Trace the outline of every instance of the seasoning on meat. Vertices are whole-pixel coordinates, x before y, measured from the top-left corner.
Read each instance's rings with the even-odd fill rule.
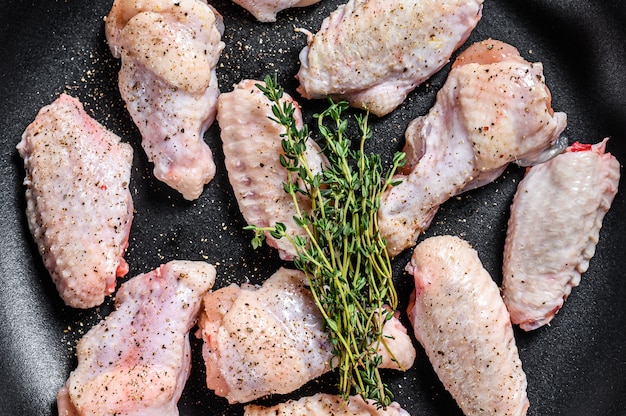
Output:
[[[122,60],[119,76],[119,90],[130,114],[142,136],[142,145],[150,161],[154,163],[154,176],[180,192],[185,199],[194,200],[201,195],[204,185],[212,180],[216,172],[212,152],[202,137],[214,120],[219,92],[216,74],[216,68],[219,57],[225,45],[220,39],[224,29],[221,15],[203,0],[182,0],[175,2],[163,0],[138,1],[134,0],[116,0],[107,16],[105,29],[108,43],[113,55]]]
[[[56,101],[40,110],[35,119],[25,130],[17,149],[23,159],[26,172],[26,213],[29,227],[40,253],[61,297],[67,305],[77,308],[89,308],[99,305],[115,290],[117,277],[124,276],[129,269],[124,257],[133,216],[133,203],[129,188],[133,150],[129,144],[120,142],[120,138],[106,129],[87,114],[78,100],[63,93]]]
[[[277,223],[285,224],[287,235],[305,237],[305,232],[293,219],[298,215],[291,196],[285,192],[283,184],[288,181],[287,169],[280,164],[280,157],[285,154],[281,144],[285,128],[270,119],[273,115],[271,107],[273,103],[267,99],[257,85],[265,85],[264,81],[244,80],[235,86],[233,91],[221,94],[218,100],[218,109],[217,118],[220,128],[226,167],[229,179],[242,214],[247,223],[261,228],[272,227]],[[295,246],[286,238],[275,239],[267,230],[264,239],[269,245],[277,249],[281,258],[285,260],[292,260],[296,254]],[[328,163],[313,139],[308,139],[306,154],[309,165],[314,172],[321,172],[321,166]],[[302,117],[298,104],[286,93],[281,102],[290,102],[294,107],[294,116],[302,128]],[[298,203],[304,212],[311,212],[311,201],[302,194],[297,194]]]
[[[452,54],[469,36],[481,17],[483,0],[349,0],[324,20],[319,31],[314,35],[302,29],[308,36],[308,44],[300,53],[301,66],[297,76],[300,83],[297,91],[306,99],[318,99],[330,96],[337,100],[348,100],[353,107],[366,108],[375,115],[382,116],[391,112],[406,99],[406,95],[447,64]]]
[[[552,111],[550,91],[545,83],[541,64],[526,62],[512,46],[493,40],[487,40],[473,45],[458,57],[444,85],[437,95],[436,103],[427,115],[414,119],[407,128],[405,150],[407,162],[398,178],[402,182],[383,195],[379,212],[379,227],[386,241],[390,255],[396,255],[415,244],[420,234],[427,229],[440,205],[454,195],[489,183],[497,178],[510,163],[522,160],[527,163],[543,158],[545,152],[550,152],[566,125],[566,114]]]
[[[620,174],[620,164],[614,156],[605,152],[606,140],[592,146],[575,143],[564,152],[547,162],[529,168],[515,195],[511,210],[504,250],[502,295],[511,315],[512,322],[527,331],[532,330],[549,323],[562,306],[572,289],[580,283],[582,273],[586,271],[595,252],[603,219],[617,193]]]
[[[506,416],[524,416],[529,406],[526,390],[527,382],[518,353],[509,314],[500,295],[499,288],[482,265],[477,252],[466,242],[457,237],[449,236],[430,237],[416,246],[407,269],[415,281],[415,290],[408,308],[408,313],[417,339],[423,347],[438,377],[460,407],[465,416],[491,415]]]
[[[57,394],[58,414],[75,416],[130,415],[172,416],[178,414],[177,404],[189,375],[191,364],[191,350],[188,333],[196,321],[203,295],[214,285],[216,270],[209,263],[177,260],[167,263],[148,273],[135,276],[122,285],[116,294],[115,311],[87,332],[77,345],[78,366],[70,375],[66,383]]]
[[[327,334],[322,328],[323,320],[307,286],[307,279],[301,271],[281,268],[258,287],[247,285],[240,287],[232,285],[207,294],[204,300],[204,310],[201,314],[198,335],[204,339],[203,356],[206,364],[207,384],[218,396],[226,397],[230,403],[244,403],[271,394],[287,394],[330,370],[332,366],[332,349]],[[392,360],[389,352],[381,345],[378,351],[382,358],[382,368],[407,369],[412,366],[415,355],[415,351],[405,329],[396,317],[386,322],[383,332],[389,338],[387,343],[396,361]]]

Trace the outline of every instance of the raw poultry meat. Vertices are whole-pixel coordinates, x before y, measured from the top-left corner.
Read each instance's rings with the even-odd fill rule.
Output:
[[[297,7],[305,7],[319,2],[321,0],[234,0],[232,1],[250,12],[258,21],[265,22],[275,22],[276,20],[277,13],[288,8]]]
[[[156,177],[181,193],[185,199],[192,200],[199,198],[205,184],[211,181],[215,174],[212,152],[202,137],[214,120],[219,92],[215,69],[224,44],[221,40],[223,25],[221,16],[203,0],[182,0],[174,2],[163,0],[116,0],[106,20],[106,37],[113,55],[123,60],[119,75],[119,88],[128,110],[142,136],[142,145],[150,161],[154,162],[154,173]]]
[[[328,96],[349,101],[352,106],[359,108],[366,107],[375,115],[382,116],[391,112],[406,99],[407,94],[448,63],[451,55],[469,36],[481,17],[483,0],[349,0],[324,20],[320,29],[315,35],[302,30],[308,34],[308,44],[300,53],[301,67],[297,75],[300,85],[297,91],[304,97],[310,99],[323,98]]]
[[[203,354],[206,364],[207,386],[219,396],[226,397],[230,403],[247,402],[271,393],[285,394],[294,390],[329,370],[330,350],[327,335],[322,331],[320,314],[306,290],[301,272],[281,268],[278,272],[268,279],[260,289],[246,286],[240,287],[232,285],[208,294],[204,300],[204,309],[199,324],[204,341]]]
[[[122,285],[116,294],[115,311],[88,332],[77,344],[78,366],[70,375],[66,383],[59,391],[57,396],[59,416],[145,415],[178,415],[177,403],[189,374],[191,362],[191,350],[189,340],[189,331],[196,321],[203,295],[213,286],[216,272],[213,266],[204,262],[172,261],[148,273],[136,276]]]
[[[487,40],[473,45],[458,57],[444,85],[437,95],[436,103],[429,113],[412,121],[407,128],[405,149],[407,163],[398,179],[403,182],[383,195],[379,212],[379,229],[386,240],[389,253],[394,256],[414,244],[421,233],[428,227],[440,205],[452,196],[495,180],[511,161],[529,163],[544,159],[546,154],[553,154],[552,146],[560,143],[559,136],[566,126],[566,114],[554,112],[551,107],[551,94],[544,80],[542,64],[526,62],[512,46],[493,40]]]
[[[218,100],[218,112],[217,117],[220,127],[226,166],[230,183],[233,188],[240,210],[247,223],[262,227],[274,226],[278,222],[284,223],[288,235],[305,237],[307,233],[292,219],[297,213],[291,196],[284,191],[283,183],[288,182],[287,170],[280,164],[279,155],[284,153],[280,142],[286,129],[268,118],[274,117],[271,108],[272,104],[255,85],[266,85],[261,81],[243,80],[230,92],[221,94]],[[296,253],[292,243],[286,238],[276,239],[266,232],[266,242],[278,250],[280,257],[285,260],[292,260]],[[320,172],[323,164],[327,163],[316,143],[312,140],[308,140],[306,154],[307,159],[313,172]],[[284,94],[282,102],[294,105],[294,117],[302,128],[302,117],[298,104],[288,94]],[[311,206],[310,199],[298,193],[298,203],[302,210],[310,212]]]
[[[306,277],[300,271],[281,268],[263,283],[262,287],[232,285],[207,294],[204,300],[204,311],[201,315],[198,334],[204,339],[203,356],[206,364],[207,386],[219,396],[228,398],[229,403],[244,403],[271,394],[285,394],[295,390],[311,380],[329,371],[332,352],[327,334],[322,330],[322,317],[307,287]],[[412,365],[416,354],[405,329],[397,319],[393,318],[384,325],[383,333],[390,337],[387,342],[397,361],[392,361],[390,355],[381,344],[379,351],[383,359],[382,367],[409,369]]]
[[[17,149],[23,159],[26,172],[26,214],[29,227],[40,253],[61,297],[67,305],[77,308],[89,308],[101,304],[105,297],[115,290],[117,277],[124,276],[129,269],[124,257],[133,216],[133,203],[129,189],[129,185],[133,151],[129,144],[121,143],[119,137],[107,130],[86,113],[81,103],[75,98],[63,94],[51,104],[41,109],[34,120],[25,130]]]
[[[452,236],[430,237],[416,246],[406,270],[415,278],[415,293],[407,310],[417,339],[423,347],[436,373],[466,416],[490,414],[501,416],[524,415],[529,407],[526,391],[527,382],[518,353],[509,314],[500,295],[499,288],[482,265],[477,253],[467,242]]]
[[[512,322],[528,332],[550,322],[571,292],[572,288],[580,284],[581,274],[588,270],[589,262],[595,252],[603,219],[617,193],[620,174],[620,165],[616,158],[609,153],[605,153],[606,140],[592,146],[576,143],[560,155],[545,163],[529,168],[524,178],[520,183],[512,205],[504,251],[502,296],[511,316]]]
[[[297,400],[291,400],[274,406],[268,407],[257,405],[250,405],[246,406],[244,416],[327,416],[331,415],[336,416],[409,416],[409,413],[402,409],[397,402],[393,402],[384,409],[378,407],[372,403],[367,403],[359,396],[350,396],[348,405],[347,406],[341,396],[319,393],[312,396],[304,397]]]

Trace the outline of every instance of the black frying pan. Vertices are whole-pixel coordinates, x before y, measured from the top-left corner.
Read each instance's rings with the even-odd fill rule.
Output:
[[[82,334],[111,311],[111,300],[94,310],[80,311],[63,306],[41,260],[26,225],[22,162],[14,147],[38,110],[64,91],[81,99],[90,114],[136,148],[131,187],[136,209],[127,257],[131,277],[173,259],[207,260],[218,267],[217,289],[230,283],[261,282],[281,264],[276,254],[265,248],[253,252],[225,174],[217,124],[204,136],[216,155],[218,174],[199,200],[190,203],[154,179],[140,144],[140,138],[123,105],[116,87],[119,62],[112,58],[104,39],[103,20],[113,1],[3,0],[0,15],[0,130],[2,135],[0,249],[0,413],[8,415],[56,415],[56,392],[76,365],[74,346]],[[596,142],[609,135],[608,148],[622,163],[626,158],[626,3],[610,0],[486,0],[483,18],[467,43],[492,37],[515,45],[527,60],[543,62],[555,110],[568,112],[569,122],[565,134],[571,141]],[[622,185],[603,226],[596,254],[588,270],[550,326],[528,334],[516,330],[517,343],[528,379],[529,415],[626,415],[626,278],[626,234],[623,230],[626,202]],[[342,0],[325,0],[311,7],[280,13],[277,24],[258,24],[247,12],[226,0],[213,0],[212,4],[224,15],[226,47],[218,68],[220,89],[228,92],[241,78],[258,78],[277,71],[279,81],[296,97],[297,54],[305,44],[304,36],[293,32],[294,25],[316,32],[321,22]],[[425,236],[447,233],[461,236],[472,243],[495,280],[499,282],[504,237],[510,202],[523,170],[511,166],[497,182],[444,203]],[[461,415],[459,410],[439,382],[418,344],[417,364],[407,374],[385,373],[398,401],[413,415]],[[428,111],[448,72],[449,65],[413,93],[398,110],[373,123],[375,134],[370,149],[381,152],[385,160],[402,147],[404,130],[410,120]],[[179,405],[181,415],[242,415],[242,406],[229,406],[206,389],[199,342],[193,339],[193,370]],[[403,271],[411,253],[405,252],[394,261],[395,278],[404,310],[413,282]],[[333,392],[334,374],[312,382],[289,398],[321,391]],[[301,101],[308,119],[324,103]],[[261,401],[268,405],[286,397],[271,397]]]

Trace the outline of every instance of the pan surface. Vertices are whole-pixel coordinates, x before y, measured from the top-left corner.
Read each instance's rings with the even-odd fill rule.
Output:
[[[76,365],[75,343],[92,326],[112,310],[111,298],[98,308],[82,311],[64,307],[37,251],[26,224],[22,161],[15,148],[23,131],[39,110],[64,92],[80,98],[89,114],[135,148],[131,187],[136,211],[126,258],[130,266],[128,277],[151,270],[172,259],[206,260],[218,268],[217,288],[233,283],[260,283],[282,264],[275,253],[266,248],[253,251],[226,176],[217,123],[204,136],[216,156],[218,173],[198,200],[190,203],[156,180],[140,146],[140,137],[125,108],[116,87],[119,62],[111,56],[104,38],[104,20],[113,0],[80,1],[0,0],[0,132],[1,138],[0,295],[0,415],[56,415],[56,393]],[[568,126],[564,133],[570,141],[593,143],[609,136],[608,149],[623,163],[626,159],[626,2],[608,0],[486,0],[483,17],[465,45],[491,37],[513,44],[527,60],[543,63],[547,83],[552,92],[554,110],[568,113]],[[596,254],[584,276],[550,326],[530,333],[514,332],[528,379],[529,415],[626,415],[626,234],[626,203],[623,180],[610,212],[605,217]],[[292,28],[296,26],[317,32],[322,20],[344,0],[323,0],[317,5],[281,12],[276,23],[258,23],[244,10],[227,0],[210,1],[224,17],[226,46],[217,70],[222,93],[244,78],[260,79],[276,71],[280,83],[301,103],[308,121],[325,103],[304,101],[295,91],[298,54],[307,39]],[[449,233],[466,238],[477,250],[484,264],[498,284],[501,280],[502,250],[511,200],[523,171],[512,165],[496,182],[448,201],[441,208],[424,237]],[[438,380],[418,343],[416,365],[406,373],[384,373],[398,401],[411,415],[462,415]],[[413,92],[395,112],[371,123],[375,133],[368,150],[380,152],[386,162],[403,144],[404,130],[411,119],[428,112],[450,69],[450,64]],[[230,406],[206,388],[199,342],[192,336],[193,370],[179,404],[181,415],[243,415],[243,406]],[[403,314],[414,283],[403,270],[411,255],[408,250],[393,261]],[[334,373],[313,381],[288,398],[321,391],[333,392]],[[286,397],[268,397],[260,403],[277,403]]]

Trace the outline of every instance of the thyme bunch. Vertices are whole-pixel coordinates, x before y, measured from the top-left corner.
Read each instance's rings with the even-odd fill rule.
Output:
[[[309,133],[308,126],[299,128],[294,117],[294,107],[291,102],[281,101],[284,91],[273,77],[267,76],[264,85],[256,85],[272,103],[273,121],[285,127],[281,142],[283,152],[280,156],[280,163],[287,171],[287,180],[283,185],[284,189],[292,198],[296,212],[294,220],[306,233],[306,237],[288,235],[282,222],[270,227],[249,226],[245,229],[256,231],[251,244],[255,247],[261,246],[266,230],[275,238],[288,238],[297,250],[294,266],[306,274],[313,297],[322,314],[333,350],[334,359],[339,371],[338,388],[346,400],[352,388],[365,399],[373,400],[384,408],[392,402],[393,394],[382,380],[378,369],[382,360],[377,351],[381,344],[386,349],[386,340],[382,334],[383,326],[392,316],[398,302],[392,279],[392,270],[384,239],[378,232],[377,215],[381,195],[388,187],[396,184],[392,178],[397,168],[403,165],[405,154],[399,152],[394,155],[392,167],[384,173],[380,156],[376,154],[365,155],[364,144],[372,135],[368,122],[368,112],[355,116],[360,138],[359,146],[355,150],[348,135],[348,120],[341,117],[349,105],[344,101],[335,103],[331,99],[328,109],[313,116],[317,121],[317,128],[323,140],[323,151],[329,162],[320,172],[314,173],[307,162],[305,151]],[[310,198],[312,209],[307,211],[302,210],[295,195],[299,193]]]

